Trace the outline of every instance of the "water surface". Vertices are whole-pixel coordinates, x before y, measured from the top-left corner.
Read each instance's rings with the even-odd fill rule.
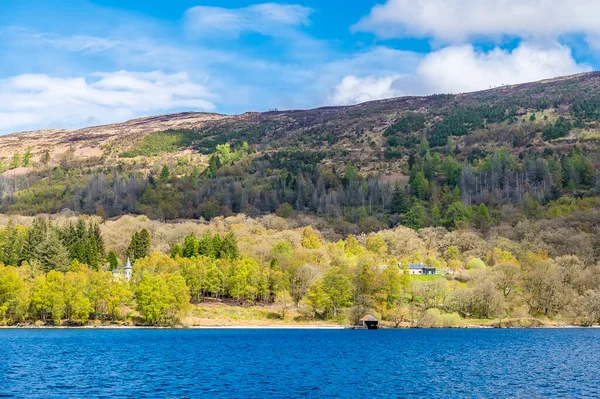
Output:
[[[215,398],[382,397],[512,398],[561,397],[565,398],[600,397],[600,330],[583,329],[475,330],[390,330],[368,331],[334,330],[0,330],[0,397],[31,398],[175,398],[211,397]]]

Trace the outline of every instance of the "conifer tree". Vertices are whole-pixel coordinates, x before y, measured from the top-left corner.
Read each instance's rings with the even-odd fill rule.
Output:
[[[126,256],[132,261],[146,257],[149,255],[150,245],[150,235],[146,229],[143,229],[139,232],[135,232],[132,236],[131,240],[126,252]]]
[[[170,254],[171,256],[171,258],[175,259],[179,257],[183,257],[183,252],[181,247],[179,244],[175,244],[172,249]]]
[[[21,166],[21,157],[19,152],[18,151],[14,153],[9,164],[9,169],[13,169],[17,168]]]
[[[240,254],[237,242],[237,239],[233,232],[228,232],[224,238],[221,245],[220,258],[231,260],[239,259]]]
[[[190,233],[185,237],[183,246],[182,251],[182,256],[186,258],[190,258],[198,256],[198,250],[199,244],[194,233]]]
[[[31,148],[32,147],[28,146],[25,153],[22,158],[21,160],[21,164],[23,167],[27,167],[30,166],[30,162],[32,157]]]
[[[201,238],[198,243],[198,254],[202,256],[206,256],[215,259],[216,257],[213,240],[212,236],[210,232],[206,232]]]
[[[166,182],[169,180],[170,176],[170,172],[169,168],[166,164],[164,165],[163,166],[161,170],[160,177],[160,178],[162,182]]]
[[[119,266],[119,260],[115,251],[114,250],[110,250],[108,254],[107,259],[109,266],[109,270],[111,271],[115,269]]]
[[[407,212],[409,208],[410,204],[404,189],[399,186],[401,185],[396,185],[392,197],[391,201],[390,208],[391,213],[401,215]]]
[[[214,256],[215,260],[221,258],[221,253],[222,239],[218,233],[215,233],[215,234],[212,239],[212,244]]]

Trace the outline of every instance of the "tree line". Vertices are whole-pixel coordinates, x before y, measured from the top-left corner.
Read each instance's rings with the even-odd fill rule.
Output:
[[[415,251],[400,258],[391,256],[400,238],[386,233],[374,233],[361,237],[350,236],[336,242],[328,242],[312,227],[303,228],[298,247],[285,239],[274,243],[267,254],[241,253],[236,235],[231,232],[224,235],[208,232],[199,237],[189,233],[166,254],[155,251],[139,253],[133,264],[133,275],[129,282],[109,271],[112,267],[110,255],[101,259],[97,270],[79,260],[89,256],[88,248],[95,248],[83,240],[71,244],[73,259],[65,255],[64,263],[47,268],[35,257],[8,266],[0,265],[0,320],[6,324],[40,322],[84,324],[90,320],[113,322],[128,320],[155,325],[179,323],[195,303],[211,298],[272,306],[282,318],[290,308],[295,308],[307,318],[331,320],[342,323],[354,323],[366,313],[373,313],[393,326],[458,326],[470,319],[502,319],[526,321],[533,318],[562,320],[583,325],[600,323],[600,268],[573,255],[550,256],[543,250],[516,253],[496,247],[481,257],[474,257],[455,245],[449,245],[440,256]],[[8,225],[3,233],[17,229],[24,238],[40,231],[59,231],[68,238],[68,231],[86,232],[88,239],[94,236],[94,224],[77,222],[60,228],[37,219],[30,228]],[[422,263],[437,270],[436,276],[413,276],[408,271],[408,263]],[[148,247],[142,242],[147,235],[138,231],[131,238],[129,248]]]

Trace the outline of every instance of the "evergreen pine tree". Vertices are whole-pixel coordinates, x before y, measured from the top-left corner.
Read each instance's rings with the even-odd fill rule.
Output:
[[[183,246],[182,251],[182,256],[185,258],[190,258],[198,256],[198,250],[199,244],[194,233],[190,233],[185,237]]]
[[[32,157],[31,148],[32,147],[28,146],[25,153],[22,158],[21,160],[21,164],[23,167],[27,167],[30,166],[30,162]]]
[[[390,212],[393,214],[397,214],[399,215],[404,214],[408,211],[409,207],[409,201],[405,193],[404,189],[397,185],[396,184],[392,197],[390,207]]]
[[[21,157],[19,152],[15,152],[13,155],[9,164],[9,169],[13,169],[17,168],[21,166]]]
[[[130,243],[126,251],[126,257],[133,261],[136,259],[136,250],[138,243],[138,239],[139,233],[135,231],[133,235],[132,235]]]
[[[119,266],[119,260],[115,251],[114,250],[110,250],[107,256],[107,260],[109,265],[109,270],[111,271],[115,269]]]
[[[179,257],[183,257],[183,252],[181,247],[179,244],[175,244],[172,249],[170,254],[171,258],[175,259]]]
[[[221,245],[220,257],[224,259],[233,260],[238,259],[240,255],[239,248],[238,249],[237,239],[233,232],[228,232],[224,238]]]
[[[217,259],[221,258],[221,252],[222,240],[219,234],[217,233],[216,232],[212,239],[212,243],[214,258]]]
[[[138,242],[136,248],[136,259],[140,259],[148,256],[150,251],[151,241],[150,234],[145,228],[140,231],[138,235]]]
[[[170,176],[170,172],[169,168],[165,163],[162,168],[160,174],[160,178],[162,182],[166,182],[169,180]]]
[[[201,238],[198,243],[198,254],[202,256],[206,256],[215,259],[216,257],[214,246],[213,238],[210,232],[206,232]]]

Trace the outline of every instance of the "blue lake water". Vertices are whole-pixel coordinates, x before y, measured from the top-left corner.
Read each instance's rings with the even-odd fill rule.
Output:
[[[451,398],[508,397],[512,398],[561,397],[565,398],[600,397],[600,330],[575,329],[495,330],[390,330],[368,331],[334,330],[0,330],[0,397],[33,398],[183,398],[210,397],[217,398],[376,397],[444,397]]]

